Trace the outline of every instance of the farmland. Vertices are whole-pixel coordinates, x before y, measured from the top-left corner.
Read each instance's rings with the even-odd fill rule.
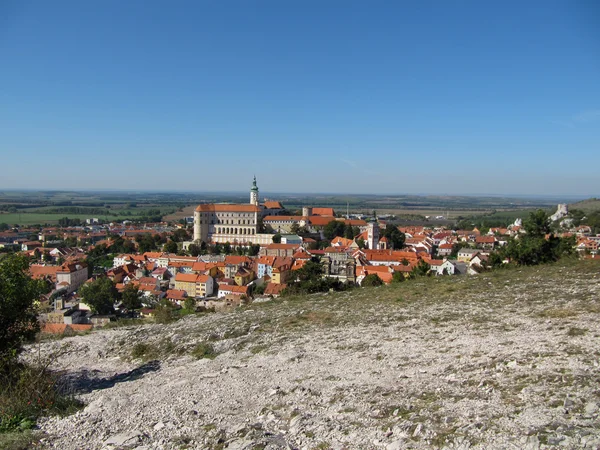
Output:
[[[98,218],[107,223],[126,220],[143,221],[162,219],[176,221],[192,215],[196,204],[217,202],[248,203],[248,194],[241,193],[109,192],[40,191],[0,191],[0,222],[11,225],[56,224],[61,218],[78,219]],[[371,215],[375,211],[377,215],[392,214],[402,223],[416,223],[425,221],[426,216],[444,216],[442,223],[446,224],[459,219],[478,216],[496,220],[513,221],[518,217],[525,217],[529,212],[539,208],[553,210],[562,199],[539,199],[480,196],[360,195],[318,194],[284,194],[268,193],[260,197],[280,201],[290,214],[297,214],[303,206],[332,207],[340,214],[347,212]]]

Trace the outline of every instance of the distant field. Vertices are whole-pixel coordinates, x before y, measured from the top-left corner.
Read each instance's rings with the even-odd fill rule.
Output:
[[[5,223],[11,225],[19,224],[20,225],[45,224],[45,223],[52,224],[58,223],[58,220],[66,216],[72,219],[79,219],[84,220],[91,217],[90,215],[64,214],[54,214],[32,213],[0,213],[0,223]],[[102,217],[98,217],[100,218],[105,219]]]
[[[193,216],[194,211],[197,206],[198,205],[190,205],[185,207],[184,207],[182,211],[179,211],[179,210],[172,214],[163,217],[163,220],[167,221],[176,222],[183,218]]]

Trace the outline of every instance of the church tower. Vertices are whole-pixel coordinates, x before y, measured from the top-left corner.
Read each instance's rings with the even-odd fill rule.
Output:
[[[254,177],[253,184],[251,189],[250,192],[250,204],[257,206],[259,205],[259,190],[257,186],[256,177],[255,175]]]

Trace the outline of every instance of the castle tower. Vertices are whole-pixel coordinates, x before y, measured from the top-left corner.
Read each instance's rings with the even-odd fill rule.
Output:
[[[256,177],[255,175],[254,177],[253,184],[251,189],[250,192],[250,204],[257,206],[259,205],[259,190],[257,186]]]

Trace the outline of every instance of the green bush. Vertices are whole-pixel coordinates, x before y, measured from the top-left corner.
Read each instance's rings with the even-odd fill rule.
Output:
[[[72,395],[65,392],[65,386],[61,385],[59,375],[51,371],[46,364],[35,364],[29,365],[15,364],[6,369],[0,378],[0,433],[27,430],[35,426],[37,418],[43,415],[57,414],[62,415],[73,413],[83,405]]]
[[[26,257],[15,255],[11,255],[0,260],[0,373],[6,368],[10,368],[21,350],[23,342],[33,339],[39,329],[34,302],[39,299],[39,295],[43,292],[43,283],[38,280],[32,280],[28,272],[29,263]]]
[[[196,345],[192,351],[192,355],[198,359],[206,358],[208,359],[212,359],[216,358],[217,354],[214,348],[210,343],[203,342]]]

